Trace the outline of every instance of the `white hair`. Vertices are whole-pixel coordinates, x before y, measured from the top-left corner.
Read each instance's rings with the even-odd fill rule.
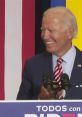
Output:
[[[53,14],[53,17],[55,13],[56,15],[56,13],[60,15],[62,12],[63,16],[62,15],[63,18],[63,22],[65,27],[64,28],[66,29],[70,26],[72,26],[73,32],[73,39],[75,37],[78,31],[77,23],[76,18],[74,15],[68,8],[64,7],[53,7],[48,9],[44,12],[43,16],[45,16],[47,14]]]

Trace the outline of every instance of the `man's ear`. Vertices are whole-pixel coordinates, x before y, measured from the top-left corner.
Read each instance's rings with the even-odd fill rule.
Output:
[[[72,39],[74,34],[73,31],[74,33],[73,28],[69,28],[67,31],[67,33],[68,39]]]

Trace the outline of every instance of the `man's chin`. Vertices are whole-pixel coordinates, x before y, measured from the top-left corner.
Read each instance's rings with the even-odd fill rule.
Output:
[[[55,50],[48,48],[45,49],[48,51],[48,52],[53,54],[54,52],[55,54]]]

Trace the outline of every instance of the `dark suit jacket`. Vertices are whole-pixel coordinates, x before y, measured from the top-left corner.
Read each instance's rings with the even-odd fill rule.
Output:
[[[52,61],[52,57],[50,53],[45,52],[43,53],[38,55],[34,57],[27,62],[26,62],[23,73],[23,77],[22,81],[17,97],[17,99],[25,100],[26,99],[38,99],[38,94],[39,96],[41,86],[43,81],[43,75],[47,73],[51,73],[50,74],[53,80],[54,78],[53,72]],[[70,90],[67,94],[66,99],[82,99],[82,52],[80,51],[76,48],[76,56],[72,72],[71,76],[70,81],[72,85]],[[70,60],[71,58],[73,56],[70,56]]]

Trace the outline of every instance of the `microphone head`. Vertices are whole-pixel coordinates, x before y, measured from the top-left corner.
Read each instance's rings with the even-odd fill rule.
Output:
[[[47,73],[43,75],[43,84],[45,88],[52,87],[52,78],[50,74],[48,73]]]
[[[71,87],[71,84],[69,78],[69,77],[65,72],[63,75],[62,73],[61,80],[61,86],[63,90],[64,88],[67,92]]]
[[[51,75],[52,74],[47,73],[43,75],[43,85],[44,87],[53,91],[54,91],[60,88],[58,84],[59,83],[55,83]]]

